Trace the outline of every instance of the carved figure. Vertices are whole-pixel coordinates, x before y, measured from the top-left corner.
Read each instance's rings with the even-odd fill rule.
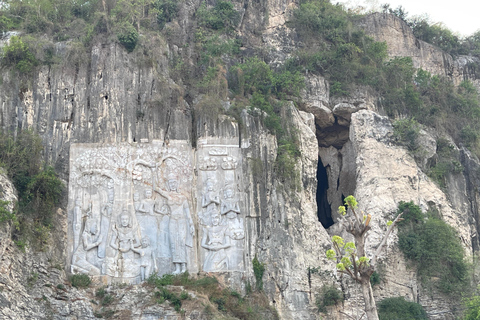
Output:
[[[206,189],[202,197],[202,206],[203,208],[207,208],[207,211],[210,210],[214,209],[216,206],[220,204],[218,193],[214,190],[215,181],[210,179],[206,181]]]
[[[100,230],[100,238],[101,242],[98,248],[98,257],[102,259],[106,257],[106,251],[108,232],[110,228],[110,220],[112,215],[114,204],[114,194],[112,189],[109,189],[108,194],[108,202],[104,205],[102,209],[102,213],[100,223],[101,223]]]
[[[220,202],[218,194],[214,189],[215,184],[215,180],[209,179],[206,183],[206,188],[202,195],[202,208],[205,208],[205,212],[199,214],[202,225],[211,225],[211,219],[212,211],[216,209]]]
[[[239,218],[240,211],[238,203],[234,196],[234,188],[228,185],[227,186],[224,191],[224,201],[222,199],[221,212],[225,217],[222,224],[226,226],[226,232],[227,238],[230,238],[231,242],[231,247],[227,248],[226,252],[228,259],[228,266],[230,270],[243,270],[243,247],[244,245],[242,239],[245,239],[244,223],[243,218]]]
[[[153,250],[150,245],[150,239],[147,237],[143,237],[141,241],[141,248],[135,248],[132,244],[131,250],[139,254],[140,256],[140,271],[141,281],[145,281],[151,274],[152,268],[153,267],[154,272],[158,272],[155,255]]]
[[[187,256],[186,247],[193,247],[193,236],[195,231],[192,218],[190,212],[189,205],[186,197],[179,192],[178,187],[178,178],[173,174],[169,174],[167,183],[168,191],[157,189],[155,190],[167,200],[167,204],[170,209],[169,230],[169,237],[171,249],[172,262],[174,263],[175,269],[173,273],[176,274],[182,273],[186,271],[187,261]]]
[[[133,195],[134,206],[135,212],[136,214],[140,214],[139,211],[140,205],[141,207],[140,197],[138,192],[135,192]]]
[[[227,185],[224,191],[224,200],[222,200],[221,207],[221,214],[224,215],[230,212],[232,212],[236,214],[240,214],[240,209],[238,203],[238,202],[234,197],[234,190],[232,186]]]
[[[131,250],[132,246],[139,246],[139,240],[137,235],[131,224],[131,219],[129,214],[127,210],[123,210],[120,218],[121,224],[120,222],[120,227],[114,227],[114,236],[113,236],[110,244],[113,248],[118,250],[123,253],[127,252]]]
[[[106,216],[107,217],[111,217],[113,211],[114,199],[114,195],[112,190],[109,190],[108,193],[108,202],[103,206],[102,211],[102,215]]]
[[[81,207],[81,200],[82,199],[78,198],[75,200],[74,215],[73,221],[74,237],[74,251],[77,248],[80,240],[80,234],[82,222],[83,215],[83,211]]]
[[[216,272],[226,270],[228,269],[228,263],[227,256],[224,249],[231,247],[230,238],[226,236],[226,226],[220,225],[220,216],[217,210],[212,217],[212,226],[207,227],[203,230],[203,234],[201,246],[208,250],[204,261],[203,270],[207,272]]]
[[[85,227],[82,234],[82,242],[77,248],[73,256],[72,261],[72,274],[75,270],[92,275],[100,275],[100,269],[88,261],[87,260],[87,252],[97,247],[100,243],[98,232],[97,225],[96,221],[92,218],[88,218],[85,224]]]
[[[138,212],[139,212],[144,215],[153,215],[155,202],[152,198],[152,189],[146,189],[145,192],[145,198],[141,203],[140,208],[139,206]]]

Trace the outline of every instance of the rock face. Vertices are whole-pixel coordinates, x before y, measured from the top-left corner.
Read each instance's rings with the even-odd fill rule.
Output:
[[[299,181],[289,181],[277,171],[278,140],[263,125],[261,119],[244,110],[240,115],[241,125],[231,117],[198,106],[203,97],[191,97],[189,89],[169,67],[169,58],[190,55],[182,28],[190,28],[189,12],[194,12],[196,3],[187,3],[180,13],[179,24],[170,26],[177,36],[174,40],[152,39],[143,53],[128,53],[117,44],[97,42],[84,60],[73,61],[74,53],[65,42],[56,44],[57,53],[67,62],[51,67],[40,67],[31,80],[13,77],[13,73],[4,73],[0,91],[0,121],[3,132],[31,128],[40,134],[45,145],[45,159],[54,166],[69,188],[64,205],[57,210],[51,245],[46,252],[21,252],[10,239],[12,225],[0,225],[0,317],[7,319],[94,319],[101,308],[94,303],[94,289],[78,290],[68,286],[67,276],[73,273],[87,273],[93,276],[95,286],[108,285],[117,300],[111,308],[125,319],[184,318],[171,308],[151,303],[154,295],[139,283],[157,267],[159,274],[187,270],[192,274],[212,272],[231,287],[245,293],[246,285],[256,283],[252,262],[254,256],[265,265],[264,290],[282,319],[345,319],[345,314],[355,316],[363,313],[360,288],[347,280],[335,281],[335,266],[323,254],[331,247],[330,235],[340,234],[335,211],[346,196],[354,193],[362,210],[374,216],[366,247],[371,251],[386,230],[385,222],[391,218],[400,201],[413,201],[424,209],[437,208],[445,221],[457,230],[469,255],[478,247],[478,203],[478,160],[466,150],[460,149],[465,174],[449,175],[446,184],[449,197],[422,172],[428,160],[419,166],[404,148],[394,145],[390,120],[375,113],[371,97],[359,95],[347,101],[330,100],[326,79],[308,74],[301,112],[289,102],[282,110],[282,118],[297,138],[300,155],[292,169],[298,173]],[[446,74],[459,82],[463,64],[432,46],[417,40],[402,21],[389,15],[375,14],[364,19],[363,27],[379,41],[387,41],[391,56],[411,56],[416,65],[437,74]],[[453,319],[455,304],[435,292],[425,292],[415,273],[395,247],[396,235],[389,240],[382,262],[385,277],[374,293],[378,300],[399,295],[423,304],[432,319]],[[294,3],[287,1],[243,4],[241,29],[251,43],[265,43],[276,49],[268,54],[273,65],[284,63],[295,44],[296,34],[284,24]],[[346,300],[342,306],[332,307],[327,315],[319,316],[315,304],[316,296],[323,286],[333,284],[345,291]],[[0,175],[1,197],[13,203],[16,199],[14,189],[4,175]],[[435,158],[435,136],[426,131],[421,134],[430,147],[425,159]],[[207,319],[198,309],[188,309],[186,319]],[[332,224],[327,230],[320,222],[326,213]],[[123,289],[118,283],[135,284]],[[325,180],[317,173],[325,170]]]
[[[477,83],[475,75],[475,71],[470,68],[468,64],[478,59],[467,56],[462,56],[455,58],[439,49],[439,48],[416,38],[411,29],[403,20],[391,14],[383,13],[374,13],[367,16],[363,19],[359,23],[363,29],[377,41],[386,42],[388,47],[388,55],[391,57],[411,57],[415,68],[421,68],[433,74],[447,76],[457,85],[462,81],[468,79]]]

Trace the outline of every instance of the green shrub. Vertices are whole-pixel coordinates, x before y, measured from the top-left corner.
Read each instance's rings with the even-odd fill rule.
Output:
[[[177,17],[178,13],[178,2],[177,2],[173,0],[156,0],[154,7],[158,10],[157,18],[157,22],[159,26],[160,29],[163,29],[166,23],[170,22],[175,18]]]
[[[70,277],[70,281],[73,287],[78,288],[85,288],[89,286],[91,282],[91,278],[88,275],[84,274],[75,274]]]
[[[468,267],[464,259],[464,253],[462,245],[454,229],[442,220],[437,218],[432,214],[427,220],[425,216],[421,221],[418,213],[420,209],[411,203],[402,203],[401,206],[405,207],[406,217],[405,224],[402,226],[398,236],[398,245],[400,249],[406,257],[414,262],[419,276],[425,283],[431,283],[444,293],[454,296],[466,291],[469,281]],[[430,280],[434,277],[438,278],[438,280]]]
[[[393,125],[394,131],[394,139],[402,145],[406,146],[409,151],[415,152],[419,147],[417,140],[419,136],[420,126],[416,120],[412,118],[405,118],[407,119],[402,119],[395,121]]]
[[[464,316],[463,320],[479,320],[480,318],[480,296],[476,295],[471,297],[464,300],[464,308],[465,306]]]
[[[18,227],[18,220],[16,214],[11,212],[8,208],[9,203],[8,201],[0,200],[0,225],[7,222],[12,222],[14,226]]]
[[[165,274],[161,277],[159,277],[155,274],[153,274],[147,279],[147,283],[148,283],[157,287],[168,285],[172,285],[174,280],[175,276],[171,274]]]
[[[205,2],[203,3],[197,11],[197,16],[198,22],[200,26],[215,30],[219,30],[232,31],[236,27],[239,22],[240,16],[238,12],[235,9],[232,2],[228,1],[221,0],[217,0],[213,8],[208,8]]]
[[[256,255],[255,256],[253,260],[252,259],[253,269],[256,281],[256,287],[258,291],[263,291],[263,277],[265,270],[265,264],[260,262],[259,261]]]
[[[377,307],[378,311],[378,315],[380,320],[404,320],[413,319],[417,320],[428,319],[426,312],[420,304],[413,302],[409,302],[404,299],[404,297],[396,297],[394,298],[387,298],[379,302]]]
[[[5,66],[11,66],[16,68],[19,72],[24,73],[31,73],[36,65],[38,65],[38,62],[31,50],[22,40],[19,36],[12,36],[10,39],[9,44],[3,47],[2,64]]]
[[[120,43],[126,48],[128,52],[132,52],[135,48],[137,44],[139,36],[138,32],[132,24],[126,22],[122,24],[121,24],[117,33],[117,36]]]
[[[424,222],[424,215],[421,210],[420,207],[414,204],[413,201],[408,202],[400,201],[398,207],[397,211],[397,215],[403,212],[402,220],[396,224],[401,228],[405,226],[410,226],[408,227],[413,228],[420,224]]]
[[[109,294],[108,294],[104,296],[101,303],[103,305],[101,306],[106,306],[111,304],[114,300],[113,296]]]
[[[323,313],[327,312],[327,311],[326,307],[335,305],[344,301],[344,295],[342,291],[333,286],[324,286],[321,291],[316,297],[316,305],[318,309],[319,312],[323,312]]]
[[[374,271],[371,276],[370,278],[370,282],[372,287],[381,283],[381,279],[380,274],[376,271]]]

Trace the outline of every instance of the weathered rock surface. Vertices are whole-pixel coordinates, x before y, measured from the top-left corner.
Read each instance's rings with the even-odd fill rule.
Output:
[[[478,243],[475,237],[479,228],[478,160],[465,149],[459,148],[465,174],[449,175],[447,181],[448,196],[426,176],[405,149],[393,144],[391,121],[374,112],[373,98],[361,92],[348,99],[329,99],[327,82],[321,77],[308,74],[306,88],[302,95],[306,112],[296,110],[291,103],[283,111],[283,118],[297,135],[301,155],[294,166],[300,177],[297,186],[276,172],[277,140],[263,126],[259,117],[242,112],[242,127],[229,116],[194,112],[201,97],[191,97],[187,87],[169,70],[169,58],[181,56],[190,57],[193,49],[184,47],[187,29],[192,27],[190,17],[198,3],[194,1],[181,10],[179,22],[170,24],[173,39],[152,39],[145,53],[128,54],[118,44],[96,43],[86,58],[90,63],[74,67],[72,53],[65,43],[57,44],[58,53],[68,61],[63,65],[39,68],[30,82],[5,73],[0,88],[0,122],[4,132],[32,128],[41,135],[45,145],[45,159],[54,165],[64,180],[69,181],[69,151],[72,143],[128,143],[157,140],[165,144],[173,140],[187,141],[193,149],[208,139],[236,142],[241,150],[245,200],[245,272],[226,276],[226,283],[243,291],[247,282],[254,283],[252,260],[255,256],[266,265],[263,287],[282,319],[320,319],[314,303],[316,295],[324,284],[335,284],[346,293],[345,304],[330,309],[326,319],[345,319],[344,313],[354,316],[362,314],[362,300],[359,286],[347,280],[334,282],[335,266],[323,253],[330,248],[330,236],[341,232],[335,223],[327,231],[319,222],[317,206],[317,164],[320,157],[327,173],[327,201],[333,212],[350,193],[356,196],[362,210],[373,215],[372,226],[367,243],[369,252],[384,234],[386,221],[391,218],[399,201],[413,201],[424,209],[435,207],[442,213],[442,218],[457,229],[468,254]],[[57,211],[51,245],[46,252],[35,253],[30,248],[23,254],[9,238],[11,226],[0,226],[0,317],[7,319],[94,319],[100,307],[95,304],[94,289],[80,290],[69,287],[67,279],[67,211],[62,208]],[[390,56],[411,56],[416,65],[437,74],[452,76],[457,83],[461,76],[470,74],[465,68],[470,58],[454,59],[432,46],[415,39],[405,23],[391,15],[375,14],[364,19],[363,27],[379,41],[387,41]],[[290,1],[255,3],[243,2],[241,29],[250,44],[267,44],[269,61],[278,66],[288,58],[296,44],[296,34],[284,24],[294,4]],[[425,292],[415,273],[395,247],[395,234],[389,241],[382,263],[385,276],[374,294],[378,300],[400,295],[424,305],[432,319],[453,319],[455,304],[436,293]],[[161,317],[182,318],[172,308],[151,303],[152,293],[141,286],[109,287],[116,300],[110,307],[122,319],[153,319]],[[15,201],[15,192],[6,178],[0,175],[0,186],[4,200]],[[423,135],[429,146],[422,168],[435,154],[435,134]],[[204,319],[198,304],[185,313],[186,319]],[[318,273],[308,272],[317,267]],[[332,213],[334,223],[338,217]]]
[[[452,79],[457,86],[464,79],[469,79],[478,83],[475,79],[475,71],[469,67],[469,62],[477,60],[477,58],[466,56],[462,56],[454,58],[437,47],[416,38],[407,23],[394,15],[385,13],[374,13],[367,16],[359,22],[362,28],[377,41],[386,42],[388,47],[387,49],[389,57],[411,57],[415,68],[421,68],[433,74],[446,76]]]

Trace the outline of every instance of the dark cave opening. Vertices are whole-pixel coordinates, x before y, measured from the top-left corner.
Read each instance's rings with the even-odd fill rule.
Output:
[[[328,228],[335,223],[332,218],[331,208],[327,198],[328,182],[328,178],[326,169],[323,164],[320,158],[318,159],[317,176],[317,190],[316,194],[317,208],[317,213],[318,219],[326,230]]]

